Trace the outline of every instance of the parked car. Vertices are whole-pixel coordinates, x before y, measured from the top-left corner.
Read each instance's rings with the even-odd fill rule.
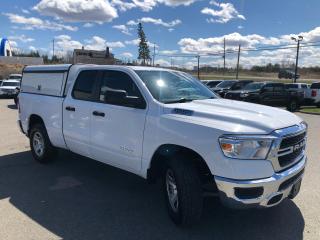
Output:
[[[285,198],[294,198],[299,192],[306,162],[305,148],[307,131],[307,125],[296,115],[277,108],[237,101],[232,101],[219,98],[199,81],[187,74],[172,70],[159,68],[124,66],[68,65],[27,66],[24,70],[19,101],[19,123],[21,130],[29,138],[32,155],[41,164],[54,159],[58,148],[66,149],[76,153],[139,175],[152,183],[159,179],[163,184],[166,204],[170,216],[177,225],[189,225],[200,219],[203,206],[203,197],[209,193],[218,196],[222,202],[231,207],[270,207],[280,204]]]
[[[306,97],[309,91],[308,91],[309,89],[307,84],[305,83],[287,83],[289,84],[285,84],[285,88],[289,90],[295,91],[299,91],[302,92],[304,97]]]
[[[217,86],[217,85],[223,81],[224,80],[208,80],[207,79],[206,84],[209,88],[213,88]]]
[[[317,105],[315,106],[320,107],[320,82],[314,82],[316,83],[312,83],[306,94],[306,99],[305,101],[307,105]]]
[[[14,97],[14,96],[16,93],[16,87],[20,86],[20,81],[14,80],[4,80],[1,85],[0,90],[0,96],[9,97]]]
[[[19,80],[20,81],[22,77],[22,74],[10,74],[8,78],[8,80]]]
[[[225,80],[220,83],[214,88],[211,88],[212,92],[213,91],[222,97],[224,97],[227,92],[233,90],[239,90],[241,89],[248,84],[254,81],[250,80]]]
[[[295,73],[294,71],[287,69],[283,69],[279,71],[278,76],[279,79],[285,78],[286,79],[294,79]],[[297,73],[297,79],[301,78],[300,77],[299,73],[298,75]]]
[[[236,91],[231,91],[226,94],[225,98],[244,101],[262,104],[272,106],[281,106],[286,107],[290,111],[296,111],[304,100],[304,96],[302,91],[291,90],[285,88],[285,84],[281,83],[265,82],[254,82],[256,83],[251,83],[245,86],[244,89]]]

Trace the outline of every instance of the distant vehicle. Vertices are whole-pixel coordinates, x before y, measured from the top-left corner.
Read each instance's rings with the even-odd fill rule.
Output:
[[[224,81],[222,80],[207,80],[205,84],[210,88],[214,88],[215,87],[222,82]]]
[[[236,100],[238,100],[272,106],[280,106],[287,107],[287,110],[292,111],[296,111],[304,100],[303,92],[301,91],[290,90],[285,88],[285,84],[281,83],[263,82],[256,82],[246,85],[243,90],[235,91],[231,91],[226,94],[225,98]]]
[[[19,82],[22,78],[22,74],[10,74],[8,78],[8,80],[19,80]]]
[[[311,84],[310,89],[308,89],[306,96],[305,103],[308,105],[317,105],[315,106],[320,107],[320,82],[316,82]]]
[[[285,88],[289,90],[293,90],[302,92],[304,97],[306,97],[308,93],[308,91],[309,89],[307,84],[305,83],[288,83],[290,84],[285,84]]]
[[[0,96],[10,97],[14,97],[14,96],[17,92],[16,88],[20,86],[20,81],[16,80],[3,80],[3,81],[0,88]]]
[[[278,78],[280,79],[284,78],[285,79],[294,79],[295,73],[294,71],[286,69],[281,69],[283,70],[280,70],[278,74]],[[298,75],[297,73],[297,79],[301,78],[300,77],[299,73]]]
[[[222,97],[224,97],[227,92],[229,91],[236,90],[240,90],[245,86],[248,84],[254,82],[251,80],[225,80],[220,83],[214,88],[211,88],[212,91],[216,93]]]

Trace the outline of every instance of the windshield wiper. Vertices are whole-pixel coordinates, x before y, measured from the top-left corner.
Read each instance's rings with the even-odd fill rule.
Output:
[[[176,103],[181,103],[190,102],[194,100],[195,99],[192,99],[180,98],[181,99],[171,100],[164,102],[165,104]]]

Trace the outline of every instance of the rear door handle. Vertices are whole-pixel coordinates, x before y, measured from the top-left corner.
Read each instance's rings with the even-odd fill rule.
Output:
[[[92,115],[93,114],[95,116],[105,117],[105,113],[97,111],[93,111]]]
[[[67,106],[65,109],[68,111],[75,111],[75,107]]]

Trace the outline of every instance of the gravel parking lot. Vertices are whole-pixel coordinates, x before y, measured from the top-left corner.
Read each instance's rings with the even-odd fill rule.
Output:
[[[162,239],[264,239],[320,239],[320,148],[319,144],[320,132],[320,116],[297,114],[309,123],[308,145],[307,149],[309,160],[300,194],[293,200],[287,200],[279,206],[270,209],[232,210],[225,208],[214,198],[206,199],[204,214],[200,224],[190,229],[179,229],[171,221],[167,215],[159,185],[149,185],[141,178],[95,161],[65,151],[61,152],[55,161],[47,165],[37,164],[32,158],[29,148],[28,139],[20,133],[16,124],[17,112],[12,99],[0,99],[0,239],[34,239],[74,239],[78,240],[85,239]]]

